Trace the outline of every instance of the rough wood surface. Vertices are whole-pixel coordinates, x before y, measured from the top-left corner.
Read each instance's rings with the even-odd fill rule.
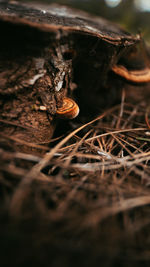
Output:
[[[113,103],[118,98],[120,91],[124,82],[113,74],[111,70],[113,65],[117,63],[127,51],[133,50],[140,39],[139,36],[133,36],[121,29],[116,25],[101,18],[91,16],[86,13],[55,5],[23,5],[14,2],[12,3],[0,2],[0,34],[1,38],[0,47],[0,78],[1,112],[0,116],[1,122],[1,132],[7,135],[37,143],[49,142],[54,131],[56,118],[53,123],[57,108],[61,106],[63,97],[70,96],[76,99],[79,104],[82,116],[89,118],[101,112],[103,108],[108,106]],[[31,126],[30,131],[24,129]]]
[[[4,2],[5,3],[0,3],[0,18],[5,21],[10,21],[14,23],[26,24],[46,31],[50,31],[54,30],[63,29],[71,31],[75,31],[84,33],[88,33],[91,35],[104,39],[113,43],[127,45],[133,44],[135,41],[139,40],[139,36],[133,36],[124,30],[118,27],[114,24],[102,18],[92,16],[84,12],[78,11],[80,10],[75,10],[65,7],[60,8],[59,6],[55,5],[49,5],[33,4],[23,5],[16,3],[9,4]]]

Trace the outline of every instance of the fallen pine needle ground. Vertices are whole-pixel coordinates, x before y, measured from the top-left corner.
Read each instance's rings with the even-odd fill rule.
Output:
[[[139,105],[126,103],[123,97],[121,104],[107,110],[99,116],[85,124],[81,124],[77,121],[70,126],[70,132],[53,140],[48,144],[41,144],[31,143],[0,134],[0,141],[1,145],[0,152],[1,161],[0,170],[1,213],[0,220],[0,235],[1,263],[9,266],[12,260],[16,266],[39,265],[47,266],[149,266],[150,260],[150,140],[149,118],[148,111],[143,104]],[[32,153],[19,152],[14,149],[13,144],[34,148]]]

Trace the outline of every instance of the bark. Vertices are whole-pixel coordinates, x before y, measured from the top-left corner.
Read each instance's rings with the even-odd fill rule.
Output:
[[[134,50],[136,45],[140,40],[139,36],[133,36],[123,30],[114,24],[101,18],[91,16],[83,12],[52,5],[47,6],[43,6],[22,5],[18,3],[8,3],[0,2],[0,32],[1,36],[0,49],[0,91],[1,99],[0,103],[1,107],[0,117],[1,121],[1,133],[30,142],[49,142],[54,131],[56,118],[55,117],[57,108],[61,106],[62,100],[64,96],[70,96],[77,99],[81,112],[80,114],[87,119],[96,115],[104,108],[115,102],[119,95],[120,90],[125,83],[112,72],[112,67],[120,61],[126,53],[130,54],[130,50]],[[31,130],[26,130],[28,126]]]

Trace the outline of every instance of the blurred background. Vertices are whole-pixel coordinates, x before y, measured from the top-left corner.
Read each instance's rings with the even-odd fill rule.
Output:
[[[45,0],[37,1],[32,0],[32,3],[33,2],[50,3],[57,3],[66,5],[84,10],[89,12],[106,18],[120,24],[124,28],[132,33],[141,33],[142,36],[149,45],[150,45],[150,29],[149,25],[150,21],[150,0],[56,0],[50,1],[52,0]],[[24,2],[31,2],[27,0],[21,1]]]

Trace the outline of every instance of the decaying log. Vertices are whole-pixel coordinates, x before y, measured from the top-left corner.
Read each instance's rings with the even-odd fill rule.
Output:
[[[138,75],[134,75],[136,70],[136,64],[130,71],[130,54],[136,51],[136,47],[140,41],[140,35],[133,36],[120,28],[116,25],[101,18],[92,16],[83,12],[55,5],[37,5],[0,2],[0,34],[1,38],[0,47],[0,105],[1,133],[30,142],[41,143],[50,141],[54,131],[56,119],[57,109],[62,107],[64,97],[73,97],[77,102],[81,110],[81,115],[91,117],[100,112],[102,108],[114,102],[118,95],[125,81],[120,79],[118,75],[131,82],[137,83],[141,82],[149,82],[150,78],[149,72],[149,68],[144,65],[141,57],[141,67],[138,71]],[[128,67],[119,64],[125,56],[127,54],[128,63]],[[26,127],[31,127],[28,131]]]

